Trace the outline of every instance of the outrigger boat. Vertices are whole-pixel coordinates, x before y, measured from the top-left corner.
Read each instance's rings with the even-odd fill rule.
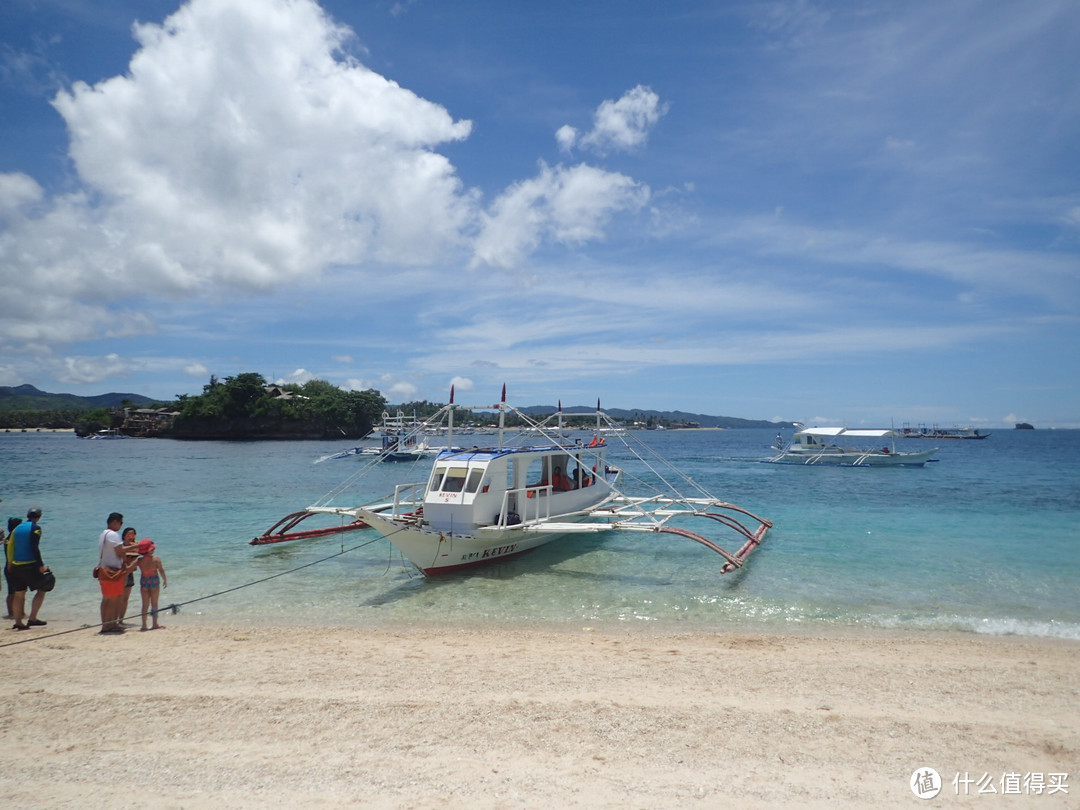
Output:
[[[119,430],[120,429],[113,428],[105,429],[86,435],[84,438],[92,440],[103,440],[124,439],[131,438]]]
[[[938,452],[938,448],[920,452],[898,452],[893,445],[865,447],[840,445],[835,442],[846,439],[869,440],[879,441],[897,437],[895,431],[888,429],[850,429],[839,427],[817,427],[807,428],[799,423],[795,423],[798,429],[790,443],[784,443],[781,436],[777,436],[777,448],[780,454],[765,460],[771,463],[868,467],[873,466],[924,466]]]
[[[349,449],[327,456],[319,460],[328,460],[357,455],[378,456],[384,461],[414,461],[423,456],[434,455],[438,452],[438,448],[433,448],[422,435],[431,431],[428,422],[420,422],[414,417],[410,420],[399,410],[395,416],[391,416],[385,411],[382,416],[382,426],[371,432],[366,438],[378,437],[381,441],[381,447],[359,445]]]
[[[902,438],[939,439],[983,440],[990,436],[992,432],[982,432],[977,428],[957,426],[949,428],[942,428],[936,425],[929,428],[924,425],[913,427],[906,424],[897,431]]]
[[[505,385],[499,404],[467,409],[498,412],[498,442],[494,447],[453,447],[453,419],[458,407],[451,388],[450,402],[431,421],[447,421],[447,446],[436,455],[426,481],[398,484],[390,496],[359,506],[330,506],[348,483],[304,513],[334,515],[362,522],[382,533],[416,567],[429,577],[499,560],[505,560],[565,536],[614,531],[668,533],[696,541],[725,558],[721,574],[739,569],[773,524],[737,506],[718,500],[669,466],[663,473],[645,458],[648,448],[637,449],[626,434],[613,434],[622,440],[618,456],[641,470],[634,480],[644,488],[650,479],[667,489],[632,497],[621,490],[626,473],[608,461],[612,447],[599,431],[613,424],[597,403],[596,424],[591,440],[568,440],[553,434],[543,434],[543,443],[534,443],[552,418],[538,422],[506,403]],[[734,532],[743,544],[733,553],[684,525],[692,518],[707,518]],[[504,428],[507,412],[519,416],[532,431],[529,436]],[[699,493],[694,497],[683,497],[669,481],[678,477]],[[652,453],[654,463],[663,462]]]

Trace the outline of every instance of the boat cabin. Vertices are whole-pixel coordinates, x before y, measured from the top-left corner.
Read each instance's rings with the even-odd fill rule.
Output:
[[[895,434],[892,430],[884,429],[850,429],[835,427],[815,427],[799,430],[793,435],[797,446],[809,449],[818,449],[832,446],[836,446],[836,440],[842,438],[852,438],[861,440],[893,438]]]
[[[878,459],[892,457],[898,462],[911,458],[911,454],[898,453],[890,443],[875,444],[879,441],[891,439],[896,435],[891,429],[850,429],[839,427],[815,427],[798,429],[790,446],[777,445],[782,453],[774,461],[783,461],[787,459],[811,459],[814,463],[821,461],[828,463],[843,463],[849,458],[855,462],[853,466],[861,466],[871,463],[879,463]],[[850,438],[858,440],[860,444],[854,445],[840,444],[839,441]]]
[[[483,526],[506,526],[573,512],[593,506],[606,498],[610,490],[604,458],[605,446],[554,446],[496,449],[492,448],[446,449],[437,456],[428,481],[423,501],[424,522],[433,530],[468,534]]]

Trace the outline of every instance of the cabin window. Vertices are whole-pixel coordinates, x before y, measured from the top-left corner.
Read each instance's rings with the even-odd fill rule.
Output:
[[[429,491],[434,492],[439,490],[441,483],[446,471],[446,467],[442,466],[436,466],[432,474],[432,478],[429,487]]]
[[[526,476],[527,486],[533,488],[546,487],[549,483],[549,476],[545,458],[535,458],[530,462]]]
[[[572,490],[574,487],[571,475],[572,464],[568,456],[552,457],[551,462],[552,467],[551,478],[551,482],[554,492],[563,492]]]
[[[472,469],[469,474],[465,492],[474,493],[479,489],[485,471],[481,468]]]
[[[567,459],[567,468],[565,472],[570,489],[577,489],[587,485],[586,480],[586,474],[584,470],[580,456],[577,456],[572,459]]]
[[[464,467],[450,467],[447,472],[442,484],[441,491],[446,492],[461,492],[464,487],[467,469]]]

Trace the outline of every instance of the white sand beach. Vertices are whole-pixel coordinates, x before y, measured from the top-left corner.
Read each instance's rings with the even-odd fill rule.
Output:
[[[552,629],[193,627],[181,615],[166,618],[167,630],[108,637],[86,630],[3,648],[0,667],[5,688],[0,699],[0,806],[207,808],[305,807],[456,808],[910,807],[919,803],[908,784],[916,768],[936,768],[946,785],[933,806],[990,806],[985,795],[956,796],[953,776],[1068,773],[1068,793],[1014,796],[1011,806],[1080,807],[1080,644],[1005,637],[879,634],[819,636],[731,633],[671,634],[608,627]],[[28,634],[5,630],[0,642],[23,641]]]

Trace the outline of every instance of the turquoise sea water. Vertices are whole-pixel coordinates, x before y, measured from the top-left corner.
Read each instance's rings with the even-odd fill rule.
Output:
[[[142,537],[154,538],[170,579],[161,603],[184,605],[176,622],[227,621],[351,625],[409,622],[445,623],[644,624],[673,630],[862,627],[946,630],[1080,639],[1080,431],[997,431],[986,441],[940,441],[940,462],[916,469],[838,469],[760,464],[745,459],[768,456],[775,430],[656,431],[636,434],[717,496],[773,520],[776,526],[740,572],[720,576],[721,557],[674,535],[616,534],[565,538],[521,557],[464,574],[427,581],[370,530],[257,548],[247,542],[284,515],[317,501],[366,463],[363,456],[313,463],[345,445],[332,442],[185,442],[162,440],[86,441],[68,434],[0,433],[0,515],[24,516],[29,505],[43,507],[43,555],[59,577],[42,613],[51,625],[96,623],[99,592],[90,572],[97,561],[96,541],[109,511],[121,511]],[[427,465],[383,464],[356,494],[356,504],[383,494],[396,483],[426,479]],[[923,449],[932,443],[906,439],[897,449]],[[741,544],[729,535],[720,544],[732,550]]]

